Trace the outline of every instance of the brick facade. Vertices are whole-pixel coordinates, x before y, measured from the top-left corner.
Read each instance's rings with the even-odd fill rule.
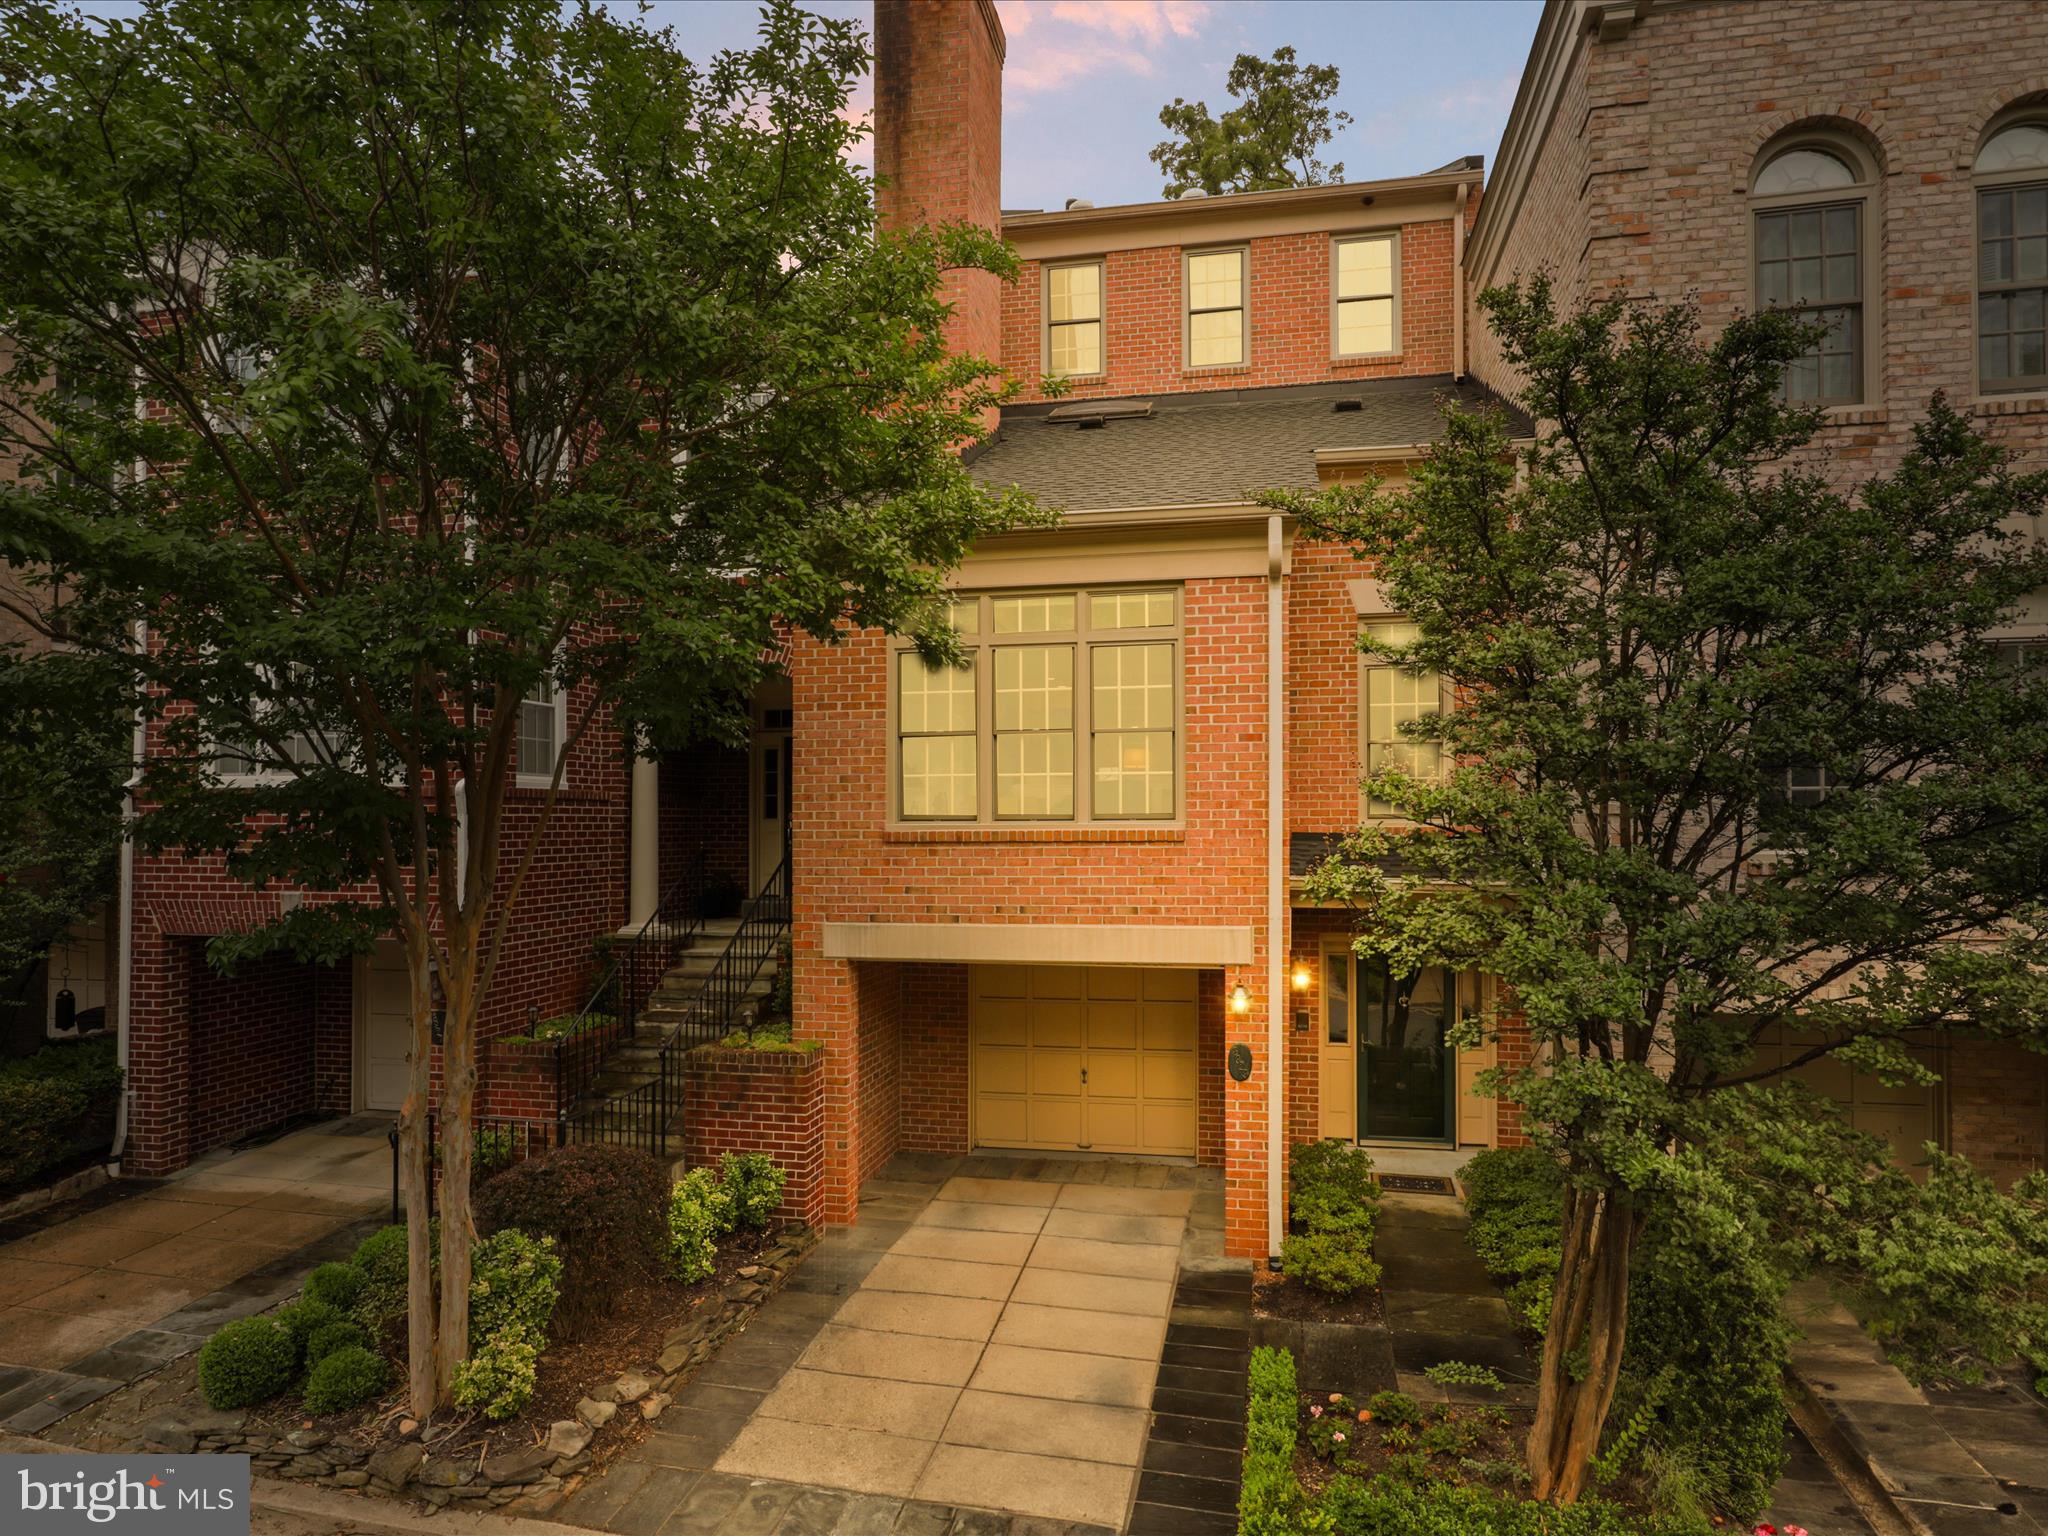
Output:
[[[726,1050],[708,1047],[690,1053],[685,1080],[686,1161],[693,1167],[713,1165],[726,1153],[763,1152],[787,1175],[779,1215],[818,1226],[828,1217],[824,1177],[826,1064],[821,1053]]]
[[[1962,0],[1939,6],[1877,0],[1849,9],[1821,0],[1614,7],[1564,0],[1545,9],[1520,112],[1509,127],[1470,252],[1472,289],[1547,270],[1565,302],[1608,291],[1663,301],[1693,298],[1709,328],[1752,306],[1750,180],[1757,167],[1783,144],[1809,134],[1833,139],[1874,167],[1863,226],[1872,257],[1863,301],[1871,380],[1863,402],[1831,411],[1816,448],[1841,478],[1859,480],[1897,464],[1936,390],[2037,470],[2048,460],[2048,393],[1983,395],[1976,382],[1974,157],[1983,141],[2014,109],[2048,106],[2048,3]],[[2005,1179],[2048,1162],[2048,1101],[2041,1058],[1960,1040],[1951,1047],[1944,1095],[1949,1146]],[[1514,385],[1477,316],[1470,327],[1474,374],[1504,391]],[[2026,634],[2042,631],[2039,607],[2022,621]]]

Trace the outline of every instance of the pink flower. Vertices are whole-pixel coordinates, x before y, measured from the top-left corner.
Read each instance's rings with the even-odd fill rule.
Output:
[[[1323,1415],[1323,1408],[1319,1405],[1311,1405],[1310,1410],[1312,1417],[1319,1418]]]
[[[1345,1434],[1341,1431],[1334,1431],[1332,1437],[1334,1443],[1344,1443],[1346,1439]]]
[[[1776,1526],[1766,1523],[1759,1523],[1753,1529],[1752,1536],[1778,1536]]]

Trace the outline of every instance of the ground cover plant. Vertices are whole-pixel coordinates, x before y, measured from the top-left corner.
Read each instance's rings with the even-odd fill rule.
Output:
[[[1452,1044],[1476,1048],[1512,1018],[1534,1051],[1479,1086],[1519,1107],[1529,1134],[1562,1168],[1560,1243],[1526,1459],[1537,1497],[1567,1504],[1591,1490],[1613,1430],[1647,1413],[1675,1425],[1698,1405],[1682,1368],[1667,1381],[1632,1377],[1630,1339],[1637,1323],[1679,1345],[1684,1319],[1634,1318],[1640,1255],[1726,1275],[1710,1296],[1724,1386],[1758,1382],[1773,1351],[1757,1318],[1782,1274],[1768,1213],[1722,1153],[1777,1133],[1755,1088],[1826,1058],[1898,1082],[1930,1084],[1929,1044],[1984,1039],[2048,1050],[2048,934],[2039,872],[2048,865],[2048,674],[2016,664],[1998,639],[2048,573],[2048,551],[2024,532],[2048,504],[2048,476],[2025,472],[1938,396],[1912,425],[1911,449],[1888,471],[1853,478],[1819,451],[1820,412],[1783,399],[1784,372],[1818,343],[1820,328],[1792,312],[1740,315],[1710,334],[1690,306],[1605,298],[1563,312],[1544,280],[1487,291],[1480,300],[1535,431],[1522,442],[1495,412],[1448,410],[1443,434],[1409,483],[1263,496],[1367,562],[1414,638],[1366,633],[1362,647],[1458,702],[1403,726],[1406,742],[1363,785],[1403,826],[1367,825],[1306,882],[1309,898],[1353,909],[1358,953],[1402,973],[1437,964],[1497,976],[1494,1008],[1452,1025]],[[1756,1496],[1746,1451],[1719,1472],[1677,1469],[1738,1506]]]

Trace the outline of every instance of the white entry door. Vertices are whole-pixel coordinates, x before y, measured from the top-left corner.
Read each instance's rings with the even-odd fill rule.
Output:
[[[410,993],[402,946],[386,941],[357,963],[357,996],[356,1104],[364,1111],[396,1111],[403,1106],[408,1080],[408,1055],[411,1038]]]
[[[748,895],[758,893],[784,857],[793,774],[792,755],[792,711],[786,708],[768,708],[760,711],[752,749],[751,830],[751,868]]]

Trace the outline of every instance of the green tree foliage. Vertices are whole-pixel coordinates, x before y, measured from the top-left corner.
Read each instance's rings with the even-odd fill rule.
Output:
[[[2048,492],[1937,397],[1898,467],[1855,486],[1810,445],[1820,417],[1780,401],[1781,371],[1814,342],[1816,327],[1781,313],[1742,317],[1705,339],[1691,310],[1606,301],[1561,316],[1542,281],[1481,299],[1540,432],[1518,446],[1495,415],[1451,413],[1443,438],[1404,495],[1371,487],[1271,497],[1317,532],[1349,541],[1420,631],[1412,645],[1370,645],[1390,662],[1445,678],[1460,706],[1407,728],[1454,769],[1440,776],[1389,767],[1368,777],[1370,796],[1400,809],[1406,828],[1368,827],[1311,884],[1312,894],[1357,908],[1360,951],[1405,969],[1439,963],[1492,971],[1538,1047],[1539,1066],[1491,1078],[1565,1167],[1561,1251],[1529,1457],[1538,1496],[1568,1502],[1582,1491],[1617,1385],[1627,1332],[1630,1257],[1646,1224],[1677,1208],[1687,1170],[1672,1148],[1728,1136],[1709,1108],[1718,1094],[1829,1055],[1887,1078],[1928,1080],[1914,1047],[1963,1028],[2048,1049],[2041,892],[2048,855],[2048,679],[2007,664],[1991,638],[2048,571],[2026,528]],[[1790,796],[1787,776],[1827,785],[1825,796]]]
[[[1339,71],[1334,65],[1298,65],[1293,47],[1280,47],[1268,61],[1253,54],[1238,54],[1226,78],[1226,88],[1238,104],[1213,117],[1206,102],[1177,99],[1160,110],[1160,121],[1175,137],[1159,143],[1149,154],[1167,178],[1163,196],[1175,200],[1196,189],[1211,195],[1340,182],[1345,172],[1341,161],[1325,166],[1316,156],[1340,128],[1351,126],[1353,117],[1328,105],[1339,88]]]
[[[9,537],[65,582],[85,636],[150,629],[141,667],[155,719],[139,835],[149,846],[220,852],[239,878],[336,894],[214,947],[224,965],[282,943],[304,958],[334,958],[396,931],[412,981],[413,1079],[400,1127],[412,1215],[410,1393],[416,1412],[444,1400],[467,1344],[475,1023],[528,868],[549,839],[570,755],[596,731],[674,745],[741,729],[739,708],[785,635],[881,626],[949,651],[937,601],[947,567],[1027,508],[976,487],[958,456],[1002,391],[988,362],[946,354],[941,272],[1015,265],[989,233],[961,226],[879,238],[868,179],[848,162],[847,88],[870,58],[858,28],[772,2],[753,46],[692,63],[672,34],[603,8],[527,0],[432,5],[332,0],[157,1],[105,23],[46,6],[8,7],[0,26],[0,329],[15,341],[0,450],[28,467],[0,496]],[[445,1014],[438,1319],[424,1238],[431,967]],[[548,687],[568,700],[553,762],[522,765],[544,786],[512,817],[521,701]]]

